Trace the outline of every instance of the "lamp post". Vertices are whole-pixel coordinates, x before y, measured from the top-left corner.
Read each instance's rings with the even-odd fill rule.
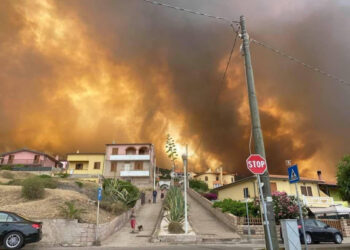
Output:
[[[184,188],[184,200],[185,218],[185,234],[189,233],[188,232],[188,224],[187,207],[187,173],[188,155],[188,147],[186,144],[186,153],[182,155],[183,162],[184,166],[184,182],[183,180]]]

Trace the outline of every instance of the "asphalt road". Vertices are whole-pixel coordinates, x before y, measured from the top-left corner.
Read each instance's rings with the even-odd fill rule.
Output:
[[[53,248],[43,247],[35,247],[28,245],[22,250],[80,250],[78,249],[85,250],[95,250],[99,249],[104,250],[132,250],[136,249],[149,250],[233,250],[231,249],[240,250],[260,250],[265,249],[258,245],[248,245],[243,244],[237,245],[206,245],[200,244],[202,245],[185,245],[163,246],[137,247],[89,247],[57,247]],[[310,245],[308,249],[317,249],[338,250],[336,249],[350,250],[350,243],[340,244],[342,245],[330,244],[318,244]]]

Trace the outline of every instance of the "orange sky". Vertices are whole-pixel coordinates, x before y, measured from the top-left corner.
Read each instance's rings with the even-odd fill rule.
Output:
[[[5,151],[25,147],[61,155],[78,150],[103,152],[105,143],[118,142],[151,142],[155,144],[160,167],[170,167],[163,150],[168,132],[177,140],[181,156],[185,143],[189,144],[191,168],[198,171],[223,165],[226,170],[246,175],[245,159],[249,154],[250,120],[244,74],[243,61],[237,44],[223,89],[220,83],[233,39],[230,27],[219,22],[151,5],[138,0],[120,1],[55,1],[45,0],[35,1],[3,0],[1,5],[0,32],[0,150]],[[350,150],[350,128],[349,98],[350,88],[344,87],[331,80],[303,68],[252,44],[251,50],[269,170],[272,174],[286,174],[283,160],[290,159],[299,164],[302,174],[316,178],[316,170],[320,169],[327,178],[334,178],[336,162]],[[325,69],[346,79],[350,79],[346,65],[349,65],[350,33],[343,23],[349,23],[349,5],[340,0],[330,7],[326,1],[303,3],[273,1],[269,8],[258,1],[252,1],[248,4],[237,1],[223,1],[215,5],[209,0],[187,2],[183,0],[171,1],[179,6],[204,10],[214,14],[238,18],[242,13],[247,16],[249,31],[252,37],[268,42],[310,63]],[[341,40],[336,34],[342,34]]]

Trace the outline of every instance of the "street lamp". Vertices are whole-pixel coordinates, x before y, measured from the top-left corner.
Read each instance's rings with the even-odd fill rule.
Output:
[[[187,172],[188,154],[188,148],[186,144],[186,153],[182,155],[182,157],[184,165],[184,199],[185,218],[185,232],[187,235],[188,231],[188,224],[187,207]]]

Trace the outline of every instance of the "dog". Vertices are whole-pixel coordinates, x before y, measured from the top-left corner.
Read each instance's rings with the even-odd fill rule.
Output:
[[[143,231],[143,225],[139,225],[138,227],[138,231]]]

